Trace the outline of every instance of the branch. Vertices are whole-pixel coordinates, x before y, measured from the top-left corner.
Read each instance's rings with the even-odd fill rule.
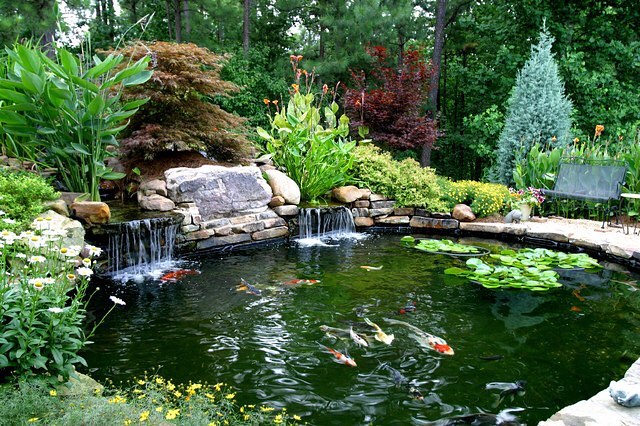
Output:
[[[461,12],[462,8],[471,4],[473,0],[467,0],[460,3],[458,3],[452,12],[450,17],[449,18],[445,23],[445,28],[454,22],[457,17],[457,15]]]

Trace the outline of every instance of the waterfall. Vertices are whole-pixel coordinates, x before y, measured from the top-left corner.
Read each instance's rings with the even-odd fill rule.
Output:
[[[107,272],[117,275],[126,269],[127,275],[138,275],[147,273],[172,260],[175,240],[179,225],[175,218],[167,217],[159,217],[110,224],[107,232],[108,238],[108,261]]]
[[[299,238],[302,239],[332,237],[337,238],[355,235],[356,229],[352,215],[349,209],[343,206],[339,207],[303,208],[299,210],[298,220],[299,228]]]

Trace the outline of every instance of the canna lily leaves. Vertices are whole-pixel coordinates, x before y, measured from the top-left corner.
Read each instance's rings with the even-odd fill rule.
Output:
[[[593,269],[601,268],[597,261],[584,253],[565,253],[539,248],[537,249],[505,250],[498,254],[492,254],[489,258],[494,260],[497,264],[489,264],[478,258],[471,258],[466,261],[467,270],[455,267],[446,269],[444,274],[464,277],[487,288],[511,288],[526,289],[532,291],[546,291],[552,288],[562,287],[558,280],[559,274],[551,268],[572,269],[576,268]]]

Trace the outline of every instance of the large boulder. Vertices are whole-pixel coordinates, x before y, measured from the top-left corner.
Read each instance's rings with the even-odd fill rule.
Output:
[[[158,211],[170,211],[175,209],[175,203],[170,199],[154,193],[150,195],[144,195],[139,198],[139,207],[145,210]]]
[[[197,168],[188,168],[182,167],[165,170],[168,198],[177,203],[195,203],[203,220],[206,221],[217,218],[241,215],[265,211],[272,198],[272,191],[270,186],[263,178],[260,170],[256,167],[227,167],[212,165],[204,165]]]
[[[351,203],[361,198],[363,194],[360,189],[354,186],[344,186],[342,187],[337,187],[332,190],[332,197],[336,200],[343,203]]]
[[[83,248],[85,237],[85,230],[82,224],[78,221],[69,218],[59,214],[52,210],[50,210],[39,215],[36,221],[38,228],[42,230],[47,229],[59,231],[63,237],[62,244],[63,247],[79,246]]]
[[[295,181],[294,181],[281,171],[275,170],[263,170],[264,174],[267,175],[268,181],[274,196],[282,196],[287,204],[292,204],[296,205],[300,203],[301,192],[298,186]]]
[[[462,222],[470,222],[475,221],[476,217],[471,208],[464,204],[457,204],[454,208],[452,213],[452,217]]]
[[[83,201],[75,201],[70,206],[71,216],[81,220],[90,225],[105,224],[110,221],[111,215],[109,206],[105,202]]]

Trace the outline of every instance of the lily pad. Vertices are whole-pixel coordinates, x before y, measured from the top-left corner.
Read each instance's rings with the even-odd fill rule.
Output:
[[[447,239],[438,240],[432,239],[417,239],[411,236],[405,236],[401,238],[401,242],[408,246],[424,252],[435,254],[443,254],[453,256],[481,256],[489,253],[489,251],[481,247],[456,243]]]

